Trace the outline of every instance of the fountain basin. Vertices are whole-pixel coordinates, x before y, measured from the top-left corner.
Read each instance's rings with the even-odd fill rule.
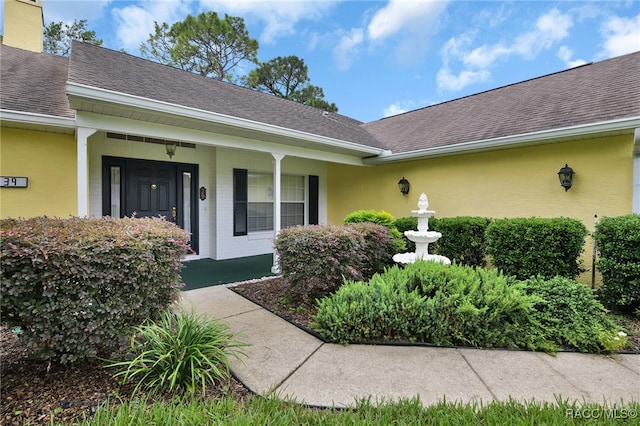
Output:
[[[420,243],[432,243],[436,241],[442,237],[441,233],[434,231],[419,231],[409,230],[404,233],[407,238],[417,244]]]
[[[441,263],[446,265],[450,265],[451,263],[450,259],[444,256],[431,254],[427,254],[421,256],[415,253],[399,253],[393,256],[393,261],[397,263],[404,264],[414,263],[415,261],[420,260],[431,261]]]

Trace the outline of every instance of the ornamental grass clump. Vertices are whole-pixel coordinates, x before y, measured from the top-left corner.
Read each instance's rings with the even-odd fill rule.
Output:
[[[231,358],[239,359],[243,354],[241,348],[246,345],[235,340],[235,335],[219,320],[197,315],[193,312],[166,310],[158,321],[134,328],[134,334],[131,340],[131,359],[123,361],[110,361],[108,367],[120,370],[113,376],[121,378],[122,383],[131,382],[136,383],[135,391],[142,389],[155,393],[165,391],[192,394],[198,391],[205,395],[207,386],[215,385],[229,379]]]

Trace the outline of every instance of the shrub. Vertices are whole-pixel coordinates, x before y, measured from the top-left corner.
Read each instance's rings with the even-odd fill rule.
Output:
[[[408,292],[405,287],[406,281],[393,280],[386,274],[375,274],[368,283],[357,281],[346,282],[338,291],[329,297],[318,300],[318,308],[312,327],[325,337],[333,341],[344,343],[353,342],[390,341],[420,341],[423,334],[422,323],[419,319],[420,314],[424,312],[424,298],[414,292]]]
[[[487,252],[485,232],[491,219],[479,217],[466,217],[436,218],[429,218],[429,229],[442,233],[442,238],[429,245],[429,253],[439,254],[447,257],[456,263],[471,266],[486,266],[486,260]],[[396,219],[394,223],[403,236],[405,231],[417,229],[417,217],[404,217]],[[415,243],[404,237],[409,252],[415,252]]]
[[[597,246],[600,256],[597,266],[603,276],[603,284],[599,291],[599,298],[609,308],[628,313],[634,312],[640,317],[640,215],[633,214],[617,217],[603,218],[597,225],[595,235]]]
[[[343,221],[344,224],[369,222],[384,226],[388,229],[393,239],[395,246],[395,253],[405,252],[407,245],[404,236],[395,226],[394,217],[389,213],[385,211],[363,210],[359,210],[351,213],[346,216]]]
[[[238,358],[243,354],[239,348],[245,345],[234,340],[234,335],[220,320],[197,316],[192,310],[189,314],[184,310],[177,313],[170,310],[165,310],[158,321],[135,327],[131,343],[131,352],[134,359],[123,361],[111,361],[108,366],[120,370],[113,377],[121,377],[122,383],[137,382],[135,391],[141,388],[154,392],[164,391],[193,393],[200,389],[204,397],[208,385],[214,385],[230,377],[230,357]]]
[[[128,328],[154,318],[177,298],[180,282],[180,260],[188,251],[188,235],[173,224],[159,219],[83,219],[79,218],[61,219],[39,217],[25,220],[8,219],[1,222],[1,248],[0,279],[2,321],[7,325],[21,327],[20,341],[33,356],[65,363],[72,363],[87,358],[106,355],[115,350],[125,341]]]
[[[392,257],[395,253],[398,247],[396,243],[397,240],[392,236],[388,228],[371,223],[365,222],[361,223],[355,223],[348,225],[351,230],[362,237],[364,244],[364,262],[358,267],[363,279],[368,279],[376,273],[384,271],[384,268],[394,263]]]
[[[430,245],[430,251],[447,257],[456,263],[469,266],[473,266],[486,267],[487,250],[485,232],[491,220],[487,218],[479,217],[452,217],[450,218],[436,218],[430,219],[430,229],[442,233],[442,238]]]
[[[294,298],[309,300],[328,292],[333,292],[342,284],[344,279],[351,280],[367,279],[390,263],[394,248],[393,241],[387,229],[383,226],[371,223],[358,223],[343,226],[329,225],[318,225],[288,228],[281,231],[275,241],[275,245],[279,258],[279,264],[283,277],[287,280]]]
[[[463,345],[481,347],[523,347],[531,349],[547,349],[548,345],[541,336],[541,332],[530,322],[529,313],[532,307],[539,299],[535,296],[527,295],[521,283],[517,282],[514,277],[503,275],[500,271],[459,265],[448,266],[432,262],[420,262],[402,271],[408,276],[407,291],[416,291],[427,298],[427,308],[430,313],[429,334],[427,341],[440,345]],[[522,333],[522,329],[529,329],[529,334]]]
[[[418,221],[416,217],[404,217],[395,219],[394,224],[396,228],[401,234],[405,240],[406,248],[407,252],[415,252],[415,242],[411,241],[404,235],[405,231],[413,230],[417,230]],[[431,223],[432,218],[429,222]]]
[[[597,300],[593,291],[584,285],[563,277],[556,277],[549,280],[538,277],[529,279],[525,283],[527,293],[542,297],[532,313],[534,321],[540,324],[546,331],[546,337],[556,345],[574,348],[582,352],[609,352],[617,350],[625,344],[626,340],[623,335],[619,336],[619,330],[613,321],[606,314],[606,310],[601,303]]]
[[[525,294],[523,285],[497,272],[457,265],[447,266],[433,262],[419,261],[402,268],[395,266],[373,277],[368,284],[361,282],[348,282],[330,297],[318,301],[318,308],[313,327],[327,338],[341,342],[385,341],[395,340],[416,341],[446,346],[451,345],[464,345],[480,347],[525,347],[533,349],[549,349],[549,345],[542,335],[542,331],[530,323],[529,314],[532,308],[539,300],[538,296]],[[529,330],[530,334],[522,333],[523,329]]]
[[[583,250],[584,240],[587,234],[586,227],[578,220],[567,218],[516,218],[494,220],[487,228],[486,235],[488,252],[492,258],[493,265],[509,275],[513,275],[520,279],[525,279],[540,275],[547,279],[557,275],[575,279],[583,270],[579,256]]]

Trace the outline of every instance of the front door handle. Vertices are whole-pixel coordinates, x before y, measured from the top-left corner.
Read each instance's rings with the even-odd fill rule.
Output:
[[[174,222],[176,221],[177,215],[177,211],[175,205],[173,208],[172,206],[172,210],[171,214]]]

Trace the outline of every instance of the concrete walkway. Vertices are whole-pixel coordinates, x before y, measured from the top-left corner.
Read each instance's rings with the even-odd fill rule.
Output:
[[[250,389],[261,396],[273,392],[276,396],[315,406],[351,407],[360,399],[370,397],[372,402],[417,397],[427,406],[442,400],[467,402],[473,400],[485,402],[513,398],[521,401],[530,400],[556,402],[556,396],[571,400],[603,403],[640,401],[640,355],[619,355],[609,356],[573,353],[560,353],[555,356],[525,351],[492,350],[374,345],[341,345],[325,343],[223,286],[215,286],[184,292],[183,306],[194,306],[197,312],[223,319],[233,331],[239,333],[239,339],[252,345],[244,349],[247,357],[232,366],[233,373]]]

